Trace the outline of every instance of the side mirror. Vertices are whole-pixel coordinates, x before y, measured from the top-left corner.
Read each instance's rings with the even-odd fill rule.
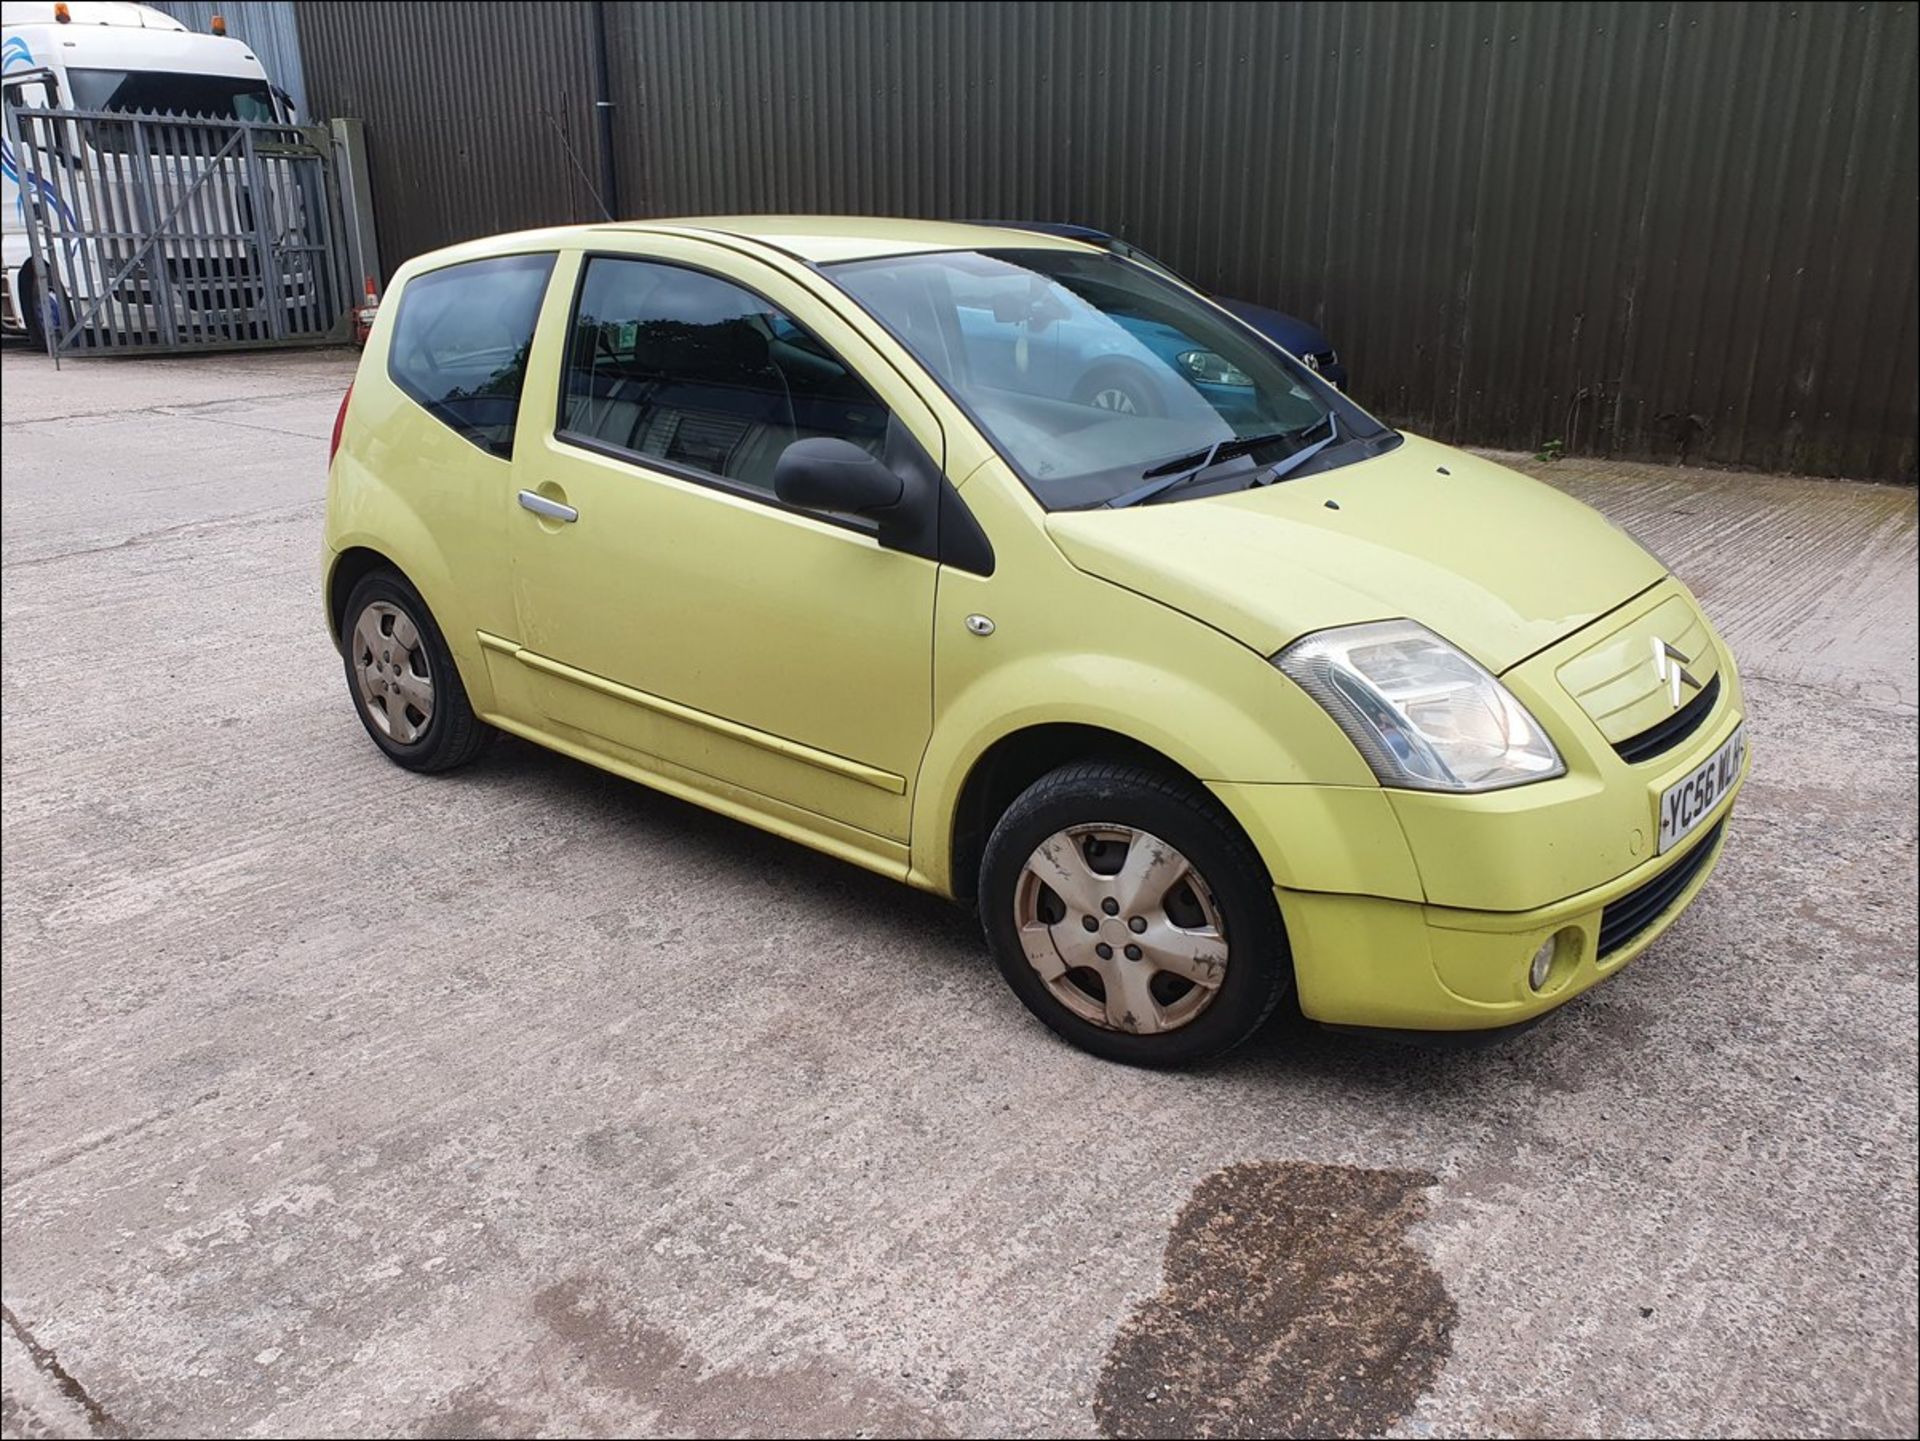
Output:
[[[776,496],[787,505],[810,510],[865,517],[876,523],[875,539],[886,549],[953,564],[982,575],[993,573],[992,551],[983,533],[943,477],[938,464],[896,415],[889,417],[883,460],[847,440],[816,436],[789,443],[776,463],[771,481]],[[943,519],[952,540],[950,555],[942,550]]]
[[[874,517],[886,528],[884,512],[898,507],[905,493],[905,483],[890,467],[850,441],[829,437],[811,437],[792,442],[782,453],[775,466],[772,479],[775,495],[787,504],[806,509]]]

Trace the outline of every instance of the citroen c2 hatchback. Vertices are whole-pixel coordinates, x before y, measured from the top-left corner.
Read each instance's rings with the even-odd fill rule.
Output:
[[[1453,1033],[1526,1023],[1618,971],[1658,937],[1706,883],[1748,762],[1734,661],[1686,588],[1625,534],[1550,487],[1383,424],[1254,330],[1161,272],[1067,238],[949,223],[778,217],[598,225],[501,236],[414,259],[396,274],[335,429],[326,530],[323,596],[355,708],[376,746],[409,770],[444,771],[504,730],[924,889],[977,904],[996,963],[1024,1004],[1072,1043],[1141,1065],[1189,1063],[1246,1039],[1292,991],[1307,1018],[1348,1027]],[[1130,410],[1097,404],[1098,379],[1123,367],[1144,398]]]

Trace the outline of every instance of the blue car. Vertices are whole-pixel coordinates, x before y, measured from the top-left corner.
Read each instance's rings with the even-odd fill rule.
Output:
[[[1347,388],[1348,373],[1327,336],[1314,325],[1271,308],[1236,299],[1212,296],[1215,303],[1319,372],[1321,376],[1344,392]],[[1066,223],[994,222],[1010,228],[1021,229],[1078,240],[1102,248],[1186,284],[1192,284],[1142,250],[1106,232],[1091,227]]]

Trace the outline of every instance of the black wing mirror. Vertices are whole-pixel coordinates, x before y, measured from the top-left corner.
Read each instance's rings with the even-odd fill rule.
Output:
[[[796,440],[787,446],[774,467],[772,482],[776,498],[796,508],[866,518],[876,525],[875,537],[882,547],[956,565],[985,576],[994,573],[992,550],[980,528],[942,477],[938,465],[896,415],[888,421],[884,460],[845,439],[818,436]],[[951,554],[943,554],[943,524],[951,538]]]
[[[884,520],[882,513],[898,507],[905,493],[905,483],[891,468],[865,450],[847,440],[829,437],[812,437],[791,442],[782,453],[773,472],[774,494],[787,504],[803,508]]]

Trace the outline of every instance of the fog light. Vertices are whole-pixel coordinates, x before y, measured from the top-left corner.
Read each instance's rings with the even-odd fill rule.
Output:
[[[1532,960],[1528,975],[1529,984],[1534,991],[1540,991],[1547,982],[1557,950],[1559,937],[1556,935],[1549,938],[1540,946]]]

